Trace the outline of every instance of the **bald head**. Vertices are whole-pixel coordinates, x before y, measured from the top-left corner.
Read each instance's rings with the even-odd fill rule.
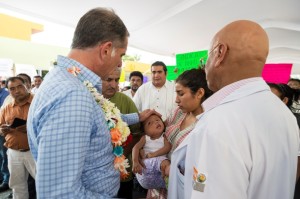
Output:
[[[244,20],[240,20],[231,23],[227,25],[217,33],[213,39],[210,53],[206,68],[209,87],[214,91],[216,91],[231,83],[248,78],[261,76],[262,70],[266,61],[267,55],[268,57],[269,45],[268,38],[266,33],[261,26],[253,22]]]

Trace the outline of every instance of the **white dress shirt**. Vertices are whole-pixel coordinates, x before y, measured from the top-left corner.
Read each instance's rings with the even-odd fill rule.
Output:
[[[134,96],[132,96],[131,89],[128,89],[128,90],[121,92],[123,93],[132,99],[133,99]]]
[[[172,112],[177,106],[175,102],[176,98],[175,86],[174,82],[171,82],[167,80],[163,87],[159,88],[159,89],[155,87],[152,83],[153,82],[148,82],[140,87],[139,88],[135,94],[133,100],[135,103],[139,111],[140,112],[146,109],[154,109],[161,114],[162,114],[162,119],[165,120]]]

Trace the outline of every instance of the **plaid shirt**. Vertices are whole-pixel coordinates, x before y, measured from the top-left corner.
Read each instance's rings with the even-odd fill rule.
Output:
[[[37,169],[36,182],[38,198],[64,198],[68,199],[75,198],[110,198],[117,195],[120,182],[119,172],[114,169],[113,161],[114,157],[110,134],[103,112],[100,106],[96,103],[94,98],[82,83],[83,80],[89,80],[95,87],[97,83],[101,89],[101,81],[99,77],[91,71],[76,61],[59,55],[58,60],[58,66],[53,69],[46,77],[41,86],[31,105],[27,124],[30,148],[37,164]],[[77,78],[73,75],[67,72],[67,69],[74,66],[79,67],[81,71]],[[136,122],[138,117],[136,113],[126,118],[128,122]]]

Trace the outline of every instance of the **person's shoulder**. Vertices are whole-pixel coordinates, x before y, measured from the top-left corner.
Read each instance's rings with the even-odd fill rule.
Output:
[[[140,95],[144,95],[145,89],[146,91],[151,88],[152,82],[148,82],[143,84],[137,89],[137,90],[135,94],[135,96],[138,96],[143,97]],[[134,96],[133,98],[135,98]],[[144,93],[141,93],[142,92]]]
[[[175,89],[175,82],[174,81],[166,80],[165,85],[167,87],[172,87],[173,88],[174,87]]]
[[[0,88],[0,93],[7,94],[9,94],[9,91],[5,88]]]
[[[46,101],[50,104],[56,104],[62,102],[61,98],[62,99],[68,100],[75,99],[81,101],[86,100],[87,96],[89,96],[90,92],[89,91],[84,85],[84,84],[75,77],[65,71],[56,71],[58,70],[52,72],[51,70],[50,73],[45,79],[42,84],[39,88],[39,92],[36,93],[34,97],[34,103],[32,104],[36,104],[36,101],[39,101],[39,103],[43,103]]]
[[[135,103],[133,101],[129,96],[122,92],[117,92],[115,93],[116,97],[117,98],[121,99],[123,101]]]
[[[68,92],[76,90],[80,90],[80,88],[84,88],[84,86],[82,82],[77,79],[79,78],[77,78],[66,71],[65,71],[61,69],[56,69],[58,70],[51,71],[48,77],[47,75],[41,86],[39,89],[48,89],[50,88],[56,90],[56,92]]]
[[[128,96],[132,95],[131,94],[131,89],[129,89],[127,90],[121,92],[125,94]]]
[[[148,82],[142,84],[138,89],[138,90],[142,88],[143,89],[148,88],[153,86],[152,81],[148,81]]]

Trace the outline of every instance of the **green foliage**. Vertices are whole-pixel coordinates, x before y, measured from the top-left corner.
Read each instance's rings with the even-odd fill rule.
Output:
[[[125,55],[122,57],[122,61],[139,61],[141,56],[139,55],[132,55],[134,56],[130,55]]]

